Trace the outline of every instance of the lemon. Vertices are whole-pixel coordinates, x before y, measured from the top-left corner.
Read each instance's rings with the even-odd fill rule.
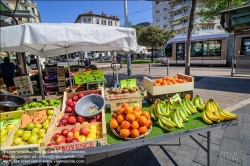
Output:
[[[87,138],[86,141],[87,141],[96,140],[92,138]]]
[[[87,138],[91,138],[96,139],[96,134],[94,133],[89,133],[87,136]]]
[[[7,126],[6,129],[6,130],[10,131],[16,126],[13,124],[11,124]]]
[[[96,139],[99,139],[103,137],[101,135],[97,135]]]
[[[4,129],[3,129],[1,132],[1,137],[5,136],[6,134],[7,136],[8,130]]]
[[[97,130],[92,128],[89,130],[89,133],[97,133]]]
[[[102,135],[102,131],[97,131],[96,135]]]
[[[96,128],[98,127],[93,124],[89,126],[89,129],[98,129]]]
[[[97,128],[97,130],[102,130],[102,126],[100,125],[98,125]]]

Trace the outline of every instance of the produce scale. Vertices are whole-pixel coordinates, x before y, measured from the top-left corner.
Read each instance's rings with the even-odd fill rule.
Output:
[[[194,84],[194,78],[190,76],[179,74],[162,78],[150,79],[144,76],[144,87],[137,86],[136,79],[120,80],[120,87],[105,88],[103,84],[100,86],[98,78],[96,84],[96,89],[83,91],[70,92],[64,91],[62,100],[45,100],[27,103],[18,107],[13,111],[1,111],[1,165],[25,165],[39,163],[39,160],[45,162],[49,165],[53,161],[75,157],[83,159],[87,155],[136,147],[178,138],[181,145],[181,137],[190,136],[203,150],[207,152],[207,165],[210,166],[211,156],[210,145],[211,131],[222,128],[238,125],[237,115],[221,108],[217,102],[211,98],[207,101],[203,101],[199,95],[193,94]],[[196,134],[207,139],[207,146],[205,147],[198,142],[192,135]],[[84,77],[84,74],[75,76],[76,82],[81,81],[78,76]],[[52,158],[48,156],[56,156],[56,158]],[[103,80],[104,76],[99,78]],[[206,132],[206,135],[200,134]]]

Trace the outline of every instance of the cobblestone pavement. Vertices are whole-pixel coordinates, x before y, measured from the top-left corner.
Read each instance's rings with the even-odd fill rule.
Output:
[[[229,128],[216,130],[211,132],[211,165],[225,166],[235,165],[250,166],[250,106],[249,102],[250,94],[250,76],[230,76],[231,69],[226,67],[191,67],[191,75],[195,77],[194,95],[199,94],[205,102],[210,98],[215,99],[222,108],[227,108],[233,110],[238,116],[238,126],[234,126]],[[181,146],[178,145],[179,141],[178,139],[168,140],[151,145],[99,154],[86,156],[86,165],[116,166],[120,165],[125,166],[137,165],[168,166],[176,165],[185,166],[199,166],[206,165],[206,152],[201,148],[189,137],[181,138]],[[156,78],[166,76],[167,71],[165,66],[157,65],[153,64],[150,72],[147,64],[132,65],[132,78],[135,77],[139,85],[143,85],[143,77]],[[175,67],[171,66],[169,69],[169,75],[173,76],[177,73],[184,73],[184,67]],[[111,69],[105,68],[105,75],[110,85],[113,77]],[[128,78],[126,68],[122,68],[119,72],[119,79],[124,79]],[[193,135],[202,145],[206,146],[206,139],[197,135]],[[237,104],[241,102],[244,104]],[[245,105],[244,108],[240,106]]]

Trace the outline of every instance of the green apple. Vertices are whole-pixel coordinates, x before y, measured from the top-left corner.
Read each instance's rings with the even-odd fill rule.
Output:
[[[28,125],[27,123],[26,129],[30,131],[34,129],[35,128],[35,124],[33,123],[29,123]]]
[[[42,133],[46,133],[46,129],[39,129],[39,130],[38,134],[41,135]]]
[[[38,142],[38,136],[37,135],[33,135],[28,139],[28,143],[31,144],[37,144]]]
[[[42,100],[41,103],[44,103],[42,104],[46,103],[46,100]]]
[[[26,145],[27,143],[23,141],[22,141],[18,144],[16,145]]]
[[[47,111],[47,116],[52,116],[54,114],[54,110],[50,109],[48,110]]]
[[[22,133],[24,134],[25,133],[30,133],[31,135],[31,131],[26,130]]]
[[[48,116],[47,119],[48,120],[50,121],[51,120],[53,116]]]
[[[35,128],[41,129],[42,128],[42,124],[35,124]]]
[[[39,132],[39,128],[33,128],[32,133],[33,134],[37,134]]]
[[[24,131],[22,129],[18,129],[15,133],[16,138],[17,137],[21,137]]]
[[[43,133],[39,134],[39,139],[43,139],[45,137],[46,133]]]
[[[38,143],[39,145],[42,141],[42,139],[38,139]]]
[[[49,123],[49,120],[46,120],[46,121],[41,124],[43,125],[47,123]]]
[[[22,139],[20,138],[14,138],[13,142],[16,146],[17,145],[21,142],[22,142]]]
[[[21,137],[23,141],[29,141],[27,140],[31,137],[31,133],[27,133],[27,131],[25,134],[25,131],[22,135],[22,137]]]
[[[84,135],[80,135],[78,138],[79,142],[83,142],[86,141],[86,137]]]
[[[43,129],[46,129],[47,130],[49,126],[49,123],[47,123],[43,125]]]

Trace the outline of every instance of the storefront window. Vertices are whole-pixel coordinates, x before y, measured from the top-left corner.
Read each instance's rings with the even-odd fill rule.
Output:
[[[209,40],[211,41],[206,41],[204,42],[203,53],[204,56],[221,56],[221,40]]]
[[[165,48],[165,53],[166,57],[172,57],[172,42],[171,44],[167,44],[167,46]]]
[[[197,57],[202,56],[202,44],[204,44],[200,41],[196,41],[198,42],[192,42],[191,45],[191,57]]]
[[[176,46],[176,59],[179,60],[184,60],[185,54],[185,43],[177,43]]]
[[[241,48],[240,55],[250,55],[250,37],[245,37],[243,38],[242,39],[241,44]]]

